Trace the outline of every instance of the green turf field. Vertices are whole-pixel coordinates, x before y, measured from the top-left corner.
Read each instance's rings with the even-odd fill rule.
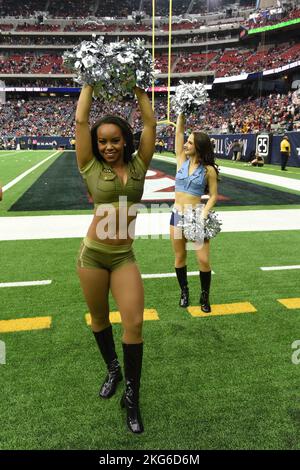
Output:
[[[0,151],[0,184],[3,186],[10,182],[51,155],[52,155],[56,152],[52,150],[41,150],[37,151],[24,151],[14,152]],[[62,154],[59,151],[58,154],[40,166],[14,186],[12,189],[7,191],[0,206],[0,216],[3,215],[9,216],[10,212],[6,213],[12,204],[14,202],[33,184],[40,175],[44,173],[47,168]]]
[[[0,364],[1,416],[0,449],[156,449],[299,449],[300,415],[299,378],[300,366],[292,362],[292,343],[300,338],[300,308],[288,309],[277,300],[299,298],[300,270],[262,271],[259,267],[299,265],[299,235],[298,231],[222,233],[211,244],[213,274],[211,304],[229,304],[237,302],[250,302],[257,312],[200,318],[192,316],[187,310],[178,307],[178,287],[175,278],[145,279],[145,309],[156,309],[159,319],[144,321],[145,350],[141,392],[141,406],[145,428],[145,434],[135,436],[127,431],[124,413],[119,406],[123,385],[119,387],[116,396],[106,402],[98,398],[98,390],[104,376],[104,369],[93,336],[85,321],[87,310],[80,288],[75,266],[80,239],[0,241],[0,283],[51,279],[51,285],[26,287],[0,287],[0,321],[25,318],[51,316],[51,328],[41,330],[0,333],[0,340],[6,344],[6,364]],[[142,274],[173,272],[173,257],[169,239],[137,239],[133,245]],[[5,192],[0,216],[17,215],[6,211],[52,163],[48,162]],[[6,183],[51,153],[37,154],[34,161],[27,161],[25,155],[15,165],[3,164],[1,180]],[[194,276],[189,278],[192,306],[198,306],[199,280]],[[114,324],[118,352],[121,359],[121,324]],[[188,271],[198,271],[193,251],[190,251]],[[110,310],[117,310],[111,298]]]
[[[295,286],[300,284],[300,271],[263,272],[258,269],[262,265],[293,264],[300,237],[294,232],[221,234],[212,247],[213,282],[212,304],[250,301],[256,309],[256,313],[223,316],[211,318],[195,318],[178,306],[178,289],[174,278],[145,280],[145,307],[157,309],[159,320],[145,322],[144,330],[145,350],[141,401],[146,432],[138,438],[127,433],[119,403],[122,386],[110,401],[102,401],[96,396],[103,377],[103,367],[92,335],[83,318],[87,311],[75,272],[75,258],[79,243],[78,239],[35,241],[1,242],[1,265],[5,267],[0,276],[2,282],[39,279],[53,280],[51,286],[7,288],[1,289],[1,319],[43,316],[52,316],[51,330],[34,331],[0,334],[0,338],[6,342],[7,364],[1,366],[1,412],[0,449],[13,449],[215,449],[220,448],[299,449],[299,366],[293,364],[291,344],[299,338],[300,322],[299,310],[288,310],[276,300],[295,296]],[[136,240],[135,249],[142,273],[172,272],[172,255],[169,240]],[[190,277],[192,305],[198,305],[198,278]],[[121,326],[115,325],[118,350],[121,355]],[[271,250],[265,250],[263,261],[258,247],[261,243],[270,244]],[[197,267],[191,251],[189,269],[196,271]],[[111,301],[111,311],[116,309]]]

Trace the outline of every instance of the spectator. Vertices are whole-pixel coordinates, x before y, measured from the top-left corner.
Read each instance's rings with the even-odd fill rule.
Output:
[[[281,170],[283,171],[287,171],[286,168],[287,162],[289,157],[291,153],[291,146],[287,135],[284,135],[283,138],[280,143],[281,163]]]
[[[253,159],[248,163],[246,165],[258,167],[263,167],[264,165],[264,160],[263,156],[261,156],[257,154],[254,154],[255,158]]]
[[[239,161],[241,157],[242,147],[241,142],[237,139],[235,139],[232,144],[232,146],[231,148],[233,152],[232,161]]]

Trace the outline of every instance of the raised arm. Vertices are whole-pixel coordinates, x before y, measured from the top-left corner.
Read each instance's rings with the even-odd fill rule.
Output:
[[[178,170],[186,159],[186,156],[184,150],[184,133],[185,121],[185,117],[183,114],[179,114],[177,118],[176,128],[175,141],[175,149],[177,164],[177,168]]]
[[[206,167],[207,175],[207,180],[209,189],[209,193],[210,197],[209,197],[208,201],[203,210],[203,214],[204,218],[207,218],[208,212],[213,208],[217,201],[217,174],[213,166],[209,165]]]
[[[134,91],[136,95],[143,123],[143,128],[142,132],[138,151],[141,158],[147,167],[148,167],[152,158],[155,149],[156,129],[156,121],[153,110],[149,99],[147,93],[143,90],[137,87],[135,87]]]
[[[89,122],[89,115],[92,103],[92,96],[93,90],[92,86],[88,85],[84,85],[81,91],[78,102],[76,112],[75,118],[76,126],[76,152],[78,167],[82,168],[93,158],[92,145],[91,135],[88,120]]]

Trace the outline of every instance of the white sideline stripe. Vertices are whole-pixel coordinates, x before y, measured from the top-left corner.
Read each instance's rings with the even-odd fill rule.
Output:
[[[52,283],[52,280],[45,280],[43,281],[32,281],[16,282],[0,283],[0,288],[13,287],[33,286],[42,285],[48,285]]]
[[[6,185],[2,188],[3,192],[10,188],[16,184],[25,177],[36,169],[47,161],[54,156],[60,152],[61,151],[56,151],[45,159],[40,162],[24,172]]]
[[[144,279],[153,278],[167,278],[176,277],[176,273],[163,273],[159,274],[142,274],[142,278]],[[187,275],[190,276],[199,276],[199,271],[196,271],[192,272],[187,272]],[[213,272],[212,270],[212,274],[216,274]]]
[[[220,166],[221,174],[229,175],[247,179],[247,180],[251,180],[264,183],[270,184],[274,186],[283,187],[289,189],[295,190],[300,192],[300,180],[285,177],[274,175],[263,173],[265,174],[260,174],[252,172],[248,170],[243,170]]]
[[[267,271],[286,270],[300,269],[300,265],[292,265],[288,266],[281,266],[265,267],[261,267],[259,268],[263,271]]]
[[[285,188],[295,190],[300,192],[300,180],[264,173],[258,173],[247,170],[241,169],[231,168],[220,165],[219,167],[221,174],[234,176],[246,179],[260,182],[270,184],[276,186]],[[172,157],[162,157],[155,154],[154,158],[161,161],[166,161],[175,165],[176,165],[176,159]]]
[[[21,240],[71,238],[81,238],[86,235],[87,229],[93,218],[92,214],[82,215],[61,215],[39,216],[7,217],[0,217],[0,240]],[[268,210],[228,211],[218,212],[219,217],[223,223],[221,235],[226,232],[246,232],[294,230],[300,230],[300,209],[287,209],[283,210]],[[141,213],[137,215],[136,230],[136,237],[150,236],[157,237],[163,235],[169,239],[169,230],[170,212],[164,213]]]

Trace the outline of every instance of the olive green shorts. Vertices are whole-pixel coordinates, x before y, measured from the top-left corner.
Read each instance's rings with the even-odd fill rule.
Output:
[[[83,268],[88,268],[105,269],[109,271],[113,271],[125,264],[135,262],[135,257],[131,245],[110,245],[93,240],[89,238],[85,237],[81,244],[78,257],[77,266]]]

